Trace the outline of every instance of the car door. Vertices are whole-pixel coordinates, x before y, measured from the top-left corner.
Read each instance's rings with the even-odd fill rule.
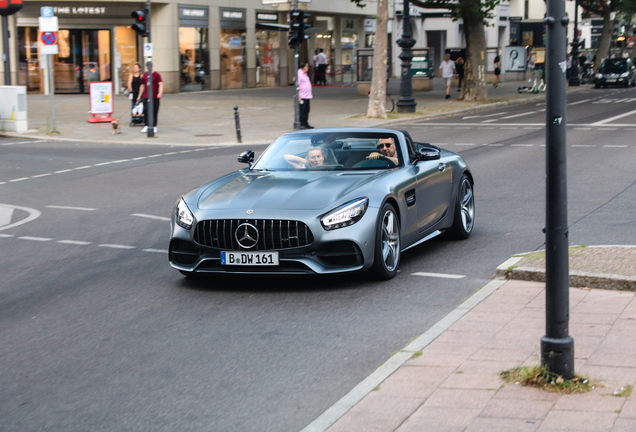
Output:
[[[414,173],[417,179],[416,194],[416,201],[418,216],[418,224],[420,231],[425,231],[432,227],[445,215],[449,208],[452,186],[452,170],[449,164],[443,159],[425,160],[418,160],[414,162]],[[424,145],[415,143],[416,148]]]

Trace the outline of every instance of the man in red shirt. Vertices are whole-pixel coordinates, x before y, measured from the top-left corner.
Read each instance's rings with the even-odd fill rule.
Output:
[[[141,131],[141,133],[147,133],[148,127],[153,127],[154,133],[157,133],[158,114],[160,101],[163,91],[163,84],[161,76],[158,72],[152,72],[153,98],[153,125],[148,125],[148,121],[145,126]],[[143,97],[144,113],[148,112],[148,102],[147,87],[148,87],[147,80],[148,76],[147,72],[142,75],[142,82],[139,89],[139,95],[137,100],[141,100]],[[149,118],[146,113],[146,119]]]

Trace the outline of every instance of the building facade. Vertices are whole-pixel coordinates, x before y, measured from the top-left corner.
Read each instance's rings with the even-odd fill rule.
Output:
[[[273,0],[164,0],[152,2],[152,22],[153,68],[162,75],[166,92],[177,92],[289,85],[293,80],[293,51],[287,47],[287,32],[272,30],[261,23],[289,24],[289,4]],[[55,91],[61,93],[87,93],[90,81],[112,81],[116,93],[123,92],[134,63],[144,64],[143,47],[147,39],[137,36],[132,28],[131,12],[145,8],[145,3],[137,1],[25,1],[25,8],[10,18],[12,83],[27,86],[32,92],[45,92],[44,80],[46,63],[40,53],[40,35],[38,21],[41,6],[52,6],[59,22],[58,40],[59,54],[53,57]],[[330,80],[341,83],[349,70],[354,77],[356,47],[363,47],[370,36],[364,19],[375,15],[377,0],[368,0],[364,9],[347,0],[300,0],[300,7],[311,15],[308,20],[314,28],[308,41],[301,45],[300,60],[312,60],[314,48],[322,48],[330,60]]]

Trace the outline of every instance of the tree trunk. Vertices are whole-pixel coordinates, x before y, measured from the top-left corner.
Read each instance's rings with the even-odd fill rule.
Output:
[[[466,54],[464,83],[462,85],[462,90],[461,99],[465,101],[484,101],[488,98],[486,86],[486,45],[484,25],[480,17],[467,13],[468,16],[462,16],[464,25],[466,40]]]
[[[387,53],[387,0],[378,0],[377,21],[376,25],[372,80],[369,101],[368,105],[367,116],[371,118],[387,118],[386,109],[386,95]]]
[[[596,60],[594,63],[594,70],[597,72],[603,60],[609,56],[609,51],[611,42],[611,38],[613,25],[611,18],[611,14],[608,10],[602,14],[603,18],[603,28],[601,37],[599,41],[599,46],[597,50],[596,56]]]

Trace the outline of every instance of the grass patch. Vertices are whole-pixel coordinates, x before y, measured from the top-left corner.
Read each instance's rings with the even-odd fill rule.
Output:
[[[584,393],[589,392],[592,388],[589,378],[585,377],[576,377],[571,380],[564,380],[563,377],[549,372],[545,366],[540,366],[520,367],[522,366],[511,369],[502,371],[499,375],[507,382],[511,382],[521,385],[538,388],[545,391],[569,394],[576,393]]]
[[[633,387],[632,385],[626,385],[625,387],[621,388],[621,391],[614,392],[612,396],[619,397],[623,397],[627,398],[631,396],[632,395]]]
[[[546,252],[544,251],[539,251],[530,253],[524,255],[525,258],[536,259],[538,260],[547,258],[546,257]]]
[[[417,358],[421,356],[422,355],[422,351],[418,351],[414,353],[411,358]]]

